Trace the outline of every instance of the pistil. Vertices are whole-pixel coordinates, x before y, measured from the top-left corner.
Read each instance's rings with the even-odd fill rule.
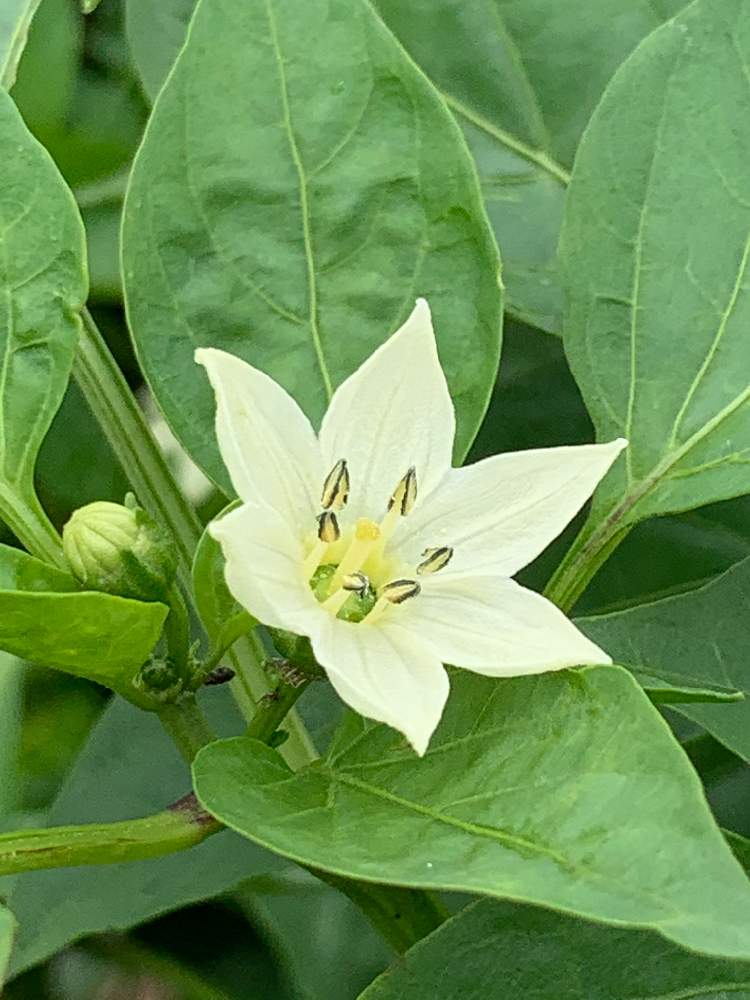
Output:
[[[381,532],[379,526],[369,519],[365,518],[359,518],[356,523],[354,535],[348,548],[331,581],[331,592],[335,592],[342,584],[344,577],[358,572],[366,561],[380,537]]]

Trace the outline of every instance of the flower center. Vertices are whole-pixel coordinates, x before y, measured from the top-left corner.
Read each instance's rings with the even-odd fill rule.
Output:
[[[379,524],[368,518],[358,518],[353,528],[342,533],[338,515],[347,504],[350,488],[350,480],[346,460],[340,459],[325,479],[321,495],[322,512],[317,519],[317,535],[303,564],[303,571],[318,601],[333,615],[352,622],[375,622],[389,609],[419,595],[421,586],[397,559],[387,553],[388,544],[400,520],[412,511],[417,500],[417,472],[412,466],[401,479],[388,502],[386,511]],[[415,568],[414,575],[433,574],[446,566],[452,557],[453,549],[447,546],[427,549],[422,553],[423,559]]]

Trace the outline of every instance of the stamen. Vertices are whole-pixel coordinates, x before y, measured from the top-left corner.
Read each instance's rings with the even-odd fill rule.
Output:
[[[380,525],[381,537],[378,551],[382,552],[396,528],[400,517],[406,517],[413,508],[417,498],[417,480],[416,469],[413,465],[402,478],[393,493],[388,503],[388,510]]]
[[[419,595],[421,591],[421,586],[417,581],[408,579],[399,579],[388,583],[380,589],[380,597],[384,598],[390,603],[398,605],[409,599]]]
[[[380,528],[372,521],[366,518],[359,518],[356,523],[354,536],[348,548],[331,581],[331,591],[333,592],[341,586],[344,577],[359,571],[380,537]]]
[[[450,561],[453,555],[453,548],[448,546],[443,546],[439,547],[425,549],[422,554],[426,558],[417,566],[416,571],[418,575],[423,575],[435,573],[444,568]]]
[[[400,579],[389,582],[380,589],[378,600],[367,616],[363,619],[363,623],[372,624],[380,618],[389,605],[397,605],[419,595],[421,587],[417,581],[408,579]]]
[[[357,593],[360,597],[364,597],[370,592],[370,579],[363,573],[358,572],[347,575],[342,582],[342,588],[347,591]]]
[[[339,511],[347,504],[350,487],[350,479],[346,460],[340,459],[334,466],[324,482],[321,499],[321,505],[325,510],[332,509]]]
[[[336,515],[331,511],[325,511],[317,517],[318,525],[318,537],[320,541],[330,544],[339,540],[340,536],[340,529]]]
[[[317,517],[318,529],[318,540],[306,558],[303,564],[303,572],[307,581],[311,578],[327,552],[329,545],[339,540],[340,536],[340,528],[335,514],[331,511],[325,511]]]
[[[322,607],[336,616],[353,592],[363,599],[370,593],[370,580],[364,573],[356,572],[344,577],[340,588],[333,593],[322,603]]]
[[[401,516],[407,516],[413,508],[417,498],[417,483],[416,470],[415,466],[411,466],[407,472],[400,481],[389,501],[388,506],[389,512],[394,506],[397,507]]]

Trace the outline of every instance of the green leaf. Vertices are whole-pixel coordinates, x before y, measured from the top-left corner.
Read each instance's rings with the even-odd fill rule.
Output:
[[[127,40],[134,62],[147,96],[153,101],[162,85],[184,42],[189,21],[196,4],[195,0],[164,0],[156,5],[149,0],[127,0],[125,11]]]
[[[114,690],[138,704],[151,708],[152,702],[135,688],[133,680],[159,639],[168,609],[160,603],[147,603],[94,592],[68,593],[31,593],[0,591],[0,648],[38,664],[92,680]]]
[[[210,638],[219,649],[232,645],[233,638],[246,634],[258,622],[235,601],[226,584],[224,573],[225,560],[220,547],[206,528],[196,550],[192,570],[193,586],[196,608]],[[233,503],[222,511],[222,515],[237,504]]]
[[[4,982],[12,952],[16,926],[14,917],[11,912],[0,904],[0,989]]]
[[[42,0],[34,16],[11,93],[26,123],[33,134],[49,148],[48,139],[54,131],[63,125],[69,133],[71,115],[82,51],[82,29],[81,19],[75,5],[67,0]],[[55,149],[50,149],[57,163]]]
[[[85,251],[82,225],[75,203],[49,155],[30,135],[11,99],[0,91],[0,147],[6,152],[0,186],[0,407],[0,514],[28,548],[52,561],[60,561],[59,540],[37,502],[33,479],[37,453],[66,389],[80,326],[79,312],[86,297]]]
[[[542,1000],[627,1000],[634,998],[710,1000],[750,1000],[750,963],[709,959],[680,949],[653,934],[598,926],[568,917],[508,903],[482,901],[469,906],[415,946],[361,995],[360,1000],[502,1000],[512,997]]]
[[[0,896],[11,890],[9,901],[20,925],[12,969],[13,975],[41,961],[84,935],[127,929],[163,913],[218,894],[231,888],[250,875],[277,869],[278,860],[231,833],[220,833],[188,852],[127,864],[31,872],[12,880],[0,880]],[[114,821],[156,812],[189,791],[189,775],[180,756],[155,717],[117,699],[103,714],[48,817],[49,825]],[[233,714],[228,693],[216,690],[205,700],[211,721],[222,732],[241,721]]]
[[[27,41],[30,25],[41,0],[6,0],[0,9],[0,87],[8,91],[15,82],[17,69]]]
[[[750,318],[747,269],[750,253],[750,176],[745,168],[750,152],[750,133],[737,124],[745,120],[750,89],[750,2],[698,0],[678,17],[651,35],[618,72],[596,111],[578,152],[559,252],[566,290],[565,345],[569,360],[602,441],[622,434],[631,444],[599,491],[595,519],[611,539],[626,526],[651,515],[683,510],[750,491],[750,391],[747,374],[746,328]]]
[[[394,33],[442,92],[462,128],[478,166],[486,207],[503,252],[509,311],[550,332],[560,333],[562,304],[555,259],[566,187],[575,149],[586,122],[614,70],[642,38],[684,6],[685,0],[667,0],[659,4],[634,4],[626,8],[617,0],[591,0],[582,7],[580,0],[502,0],[469,0],[458,5],[450,0],[378,0],[378,10]],[[183,43],[194,0],[168,0],[156,5],[144,0],[128,0],[127,19],[129,43],[146,91],[154,99]]]
[[[326,759],[292,774],[275,751],[243,738],[214,743],[200,752],[194,765],[195,791],[205,807],[231,828],[294,860],[348,877],[432,889],[464,890],[532,902],[606,921],[653,928],[683,945],[722,956],[750,958],[750,887],[709,814],[699,780],[654,708],[624,669],[608,667],[499,681],[455,671],[447,712],[425,758],[418,760],[394,731],[351,717]]]
[[[392,30],[441,91],[463,129],[477,164],[486,205],[502,252],[510,312],[549,332],[561,332],[562,297],[555,258],[567,184],[578,141],[594,108],[615,69],[644,37],[683,6],[686,0],[673,0],[660,4],[638,3],[624,4],[619,0],[455,0],[377,0],[377,7]]]
[[[24,659],[98,682],[147,707],[151,704],[133,685],[134,677],[158,641],[168,609],[160,603],[147,603],[94,592],[81,592],[73,577],[16,549],[0,545],[0,648]]]
[[[431,301],[442,360],[458,413],[457,455],[464,455],[481,419],[494,381],[499,348],[500,304],[497,251],[484,213],[471,159],[447,108],[368,6],[360,0],[281,0],[272,4],[267,0],[202,0],[193,20],[189,40],[158,99],[135,164],[126,201],[123,228],[124,281],[130,322],[142,366],[166,417],[189,452],[217,482],[229,489],[214,437],[214,400],[206,379],[192,359],[197,345],[221,347],[248,359],[286,387],[316,422],[322,416],[332,391],[406,318],[419,294]]]
[[[668,685],[744,692],[745,700],[733,704],[715,705],[678,705],[675,709],[697,722],[733,751],[750,762],[750,615],[750,561],[748,557],[720,577],[697,590],[612,614],[578,619],[577,624],[618,662],[639,673],[660,679]]]
[[[16,591],[50,593],[59,592],[80,592],[80,586],[70,574],[43,562],[14,547],[0,544],[0,591]]]

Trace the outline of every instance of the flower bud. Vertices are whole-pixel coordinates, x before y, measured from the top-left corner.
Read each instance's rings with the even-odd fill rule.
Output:
[[[94,502],[75,511],[63,530],[63,549],[72,572],[84,587],[121,596],[144,600],[164,600],[176,573],[176,551],[169,537],[129,494],[124,505],[103,501]]]

